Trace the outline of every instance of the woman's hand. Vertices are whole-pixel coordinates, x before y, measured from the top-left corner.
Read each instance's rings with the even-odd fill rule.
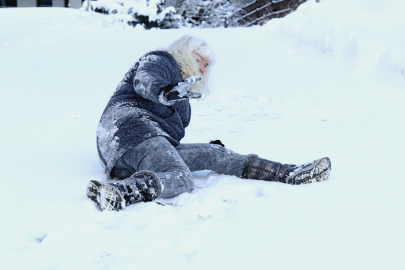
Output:
[[[197,92],[192,92],[188,91],[186,94],[187,97],[189,98],[198,99],[202,97],[201,93]]]
[[[173,88],[169,93],[172,92],[174,93],[181,98],[186,97],[190,97],[194,98],[193,94],[190,93],[194,93],[193,92],[189,92],[189,90],[195,83],[201,80],[201,77],[197,75],[196,75],[188,78],[183,81],[178,83],[178,85]],[[199,93],[196,94],[200,94],[200,98],[201,96],[201,94]],[[189,93],[191,94],[189,96],[188,92]]]
[[[176,101],[192,98],[197,99],[202,97],[201,93],[197,92],[191,92],[189,91],[192,86],[193,85],[197,82],[201,80],[201,76],[195,75],[197,76],[192,76],[180,82],[170,90],[162,91],[160,95],[159,96],[159,101],[163,104],[169,106],[173,105]]]

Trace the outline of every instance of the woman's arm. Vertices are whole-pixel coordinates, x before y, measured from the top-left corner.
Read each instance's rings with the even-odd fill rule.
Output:
[[[195,83],[202,79],[198,76],[192,76],[182,81],[177,80],[181,77],[176,61],[169,54],[165,55],[165,52],[160,52],[163,54],[151,54],[143,56],[139,61],[139,65],[136,71],[136,75],[134,77],[134,83],[133,83],[135,92],[144,98],[163,105],[170,106],[178,101],[190,98],[200,98],[202,94],[195,92],[189,92],[190,87]],[[178,73],[176,77],[176,72]]]
[[[159,94],[163,91],[170,89],[179,82],[176,73],[179,73],[177,64],[174,61],[174,59],[170,59],[169,56],[162,54],[149,54],[142,57],[139,61],[139,65],[134,78],[133,84],[135,92],[139,95],[146,99],[157,103],[161,103],[159,100]]]

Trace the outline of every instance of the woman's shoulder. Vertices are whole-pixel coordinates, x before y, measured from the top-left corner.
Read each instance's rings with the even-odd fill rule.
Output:
[[[157,49],[159,50],[154,50],[146,53],[138,60],[141,61],[155,61],[153,60],[160,61],[167,61],[172,63],[176,63],[176,62],[173,56],[167,51],[162,49]]]
[[[167,56],[171,56],[171,55],[167,50],[161,49],[155,49],[157,50],[153,50],[148,52],[144,54],[144,56],[149,55],[158,55]]]
[[[164,50],[155,50],[147,53],[142,56],[137,63],[137,69],[154,70],[163,70],[170,73],[170,81],[181,81],[181,73],[178,65],[176,61],[172,55],[168,51]]]

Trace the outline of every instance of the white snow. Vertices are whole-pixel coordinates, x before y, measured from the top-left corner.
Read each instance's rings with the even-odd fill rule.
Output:
[[[317,3],[310,1],[285,18],[273,20],[262,27],[231,29],[190,29],[141,31],[114,25],[106,16],[77,10],[56,8],[34,8],[0,9],[0,157],[2,177],[0,192],[0,269],[402,269],[405,263],[404,132],[405,102],[405,22],[403,1],[328,0]],[[302,163],[325,156],[332,158],[332,175],[328,181],[299,186],[241,179],[205,171],[194,173],[197,187],[192,193],[161,201],[165,206],[154,203],[138,203],[117,213],[102,212],[84,195],[89,179],[106,180],[96,152],[95,133],[100,116],[116,86],[134,62],[146,51],[167,46],[185,33],[206,39],[216,52],[217,62],[213,69],[214,90],[204,101],[192,101],[192,121],[182,142],[207,142],[211,139],[219,139],[229,148],[242,154],[255,153],[265,158],[287,163]]]

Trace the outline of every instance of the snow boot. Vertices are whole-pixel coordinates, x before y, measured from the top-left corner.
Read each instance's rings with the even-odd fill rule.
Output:
[[[115,211],[123,210],[127,205],[143,201],[144,202],[152,201],[160,196],[163,190],[163,187],[161,181],[155,173],[151,171],[138,171],[130,177],[123,180],[109,183],[104,183],[94,180],[90,181],[87,188],[87,196],[101,207],[102,210]]]
[[[284,164],[279,163],[260,158],[256,155],[252,154],[246,157],[244,165],[242,178],[281,182],[296,185],[322,181],[327,179],[330,175],[331,165],[329,158],[325,157],[302,165]]]
[[[289,173],[287,177],[285,182],[291,184],[296,185],[324,181],[328,179],[330,175],[331,167],[331,163],[329,157],[325,157],[299,166],[295,166]]]

